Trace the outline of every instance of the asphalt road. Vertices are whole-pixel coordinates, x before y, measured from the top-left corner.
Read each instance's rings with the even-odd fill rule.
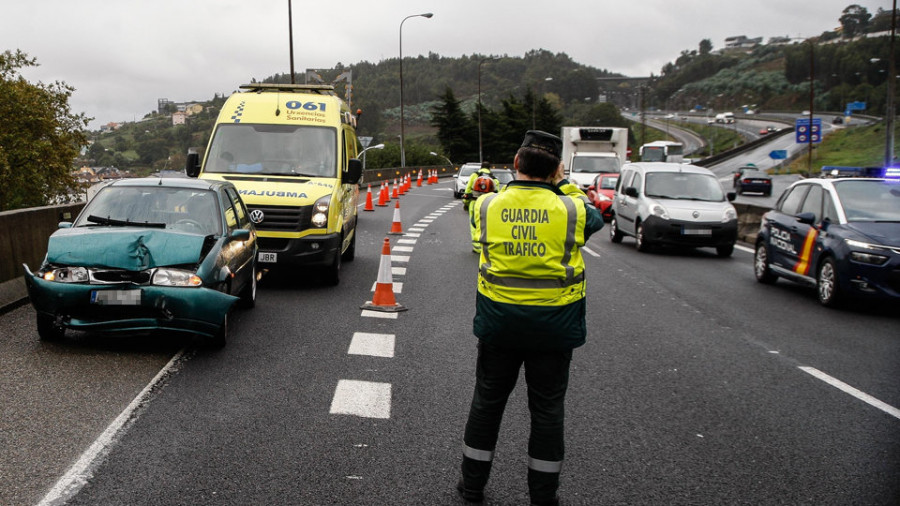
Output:
[[[307,276],[267,275],[261,283],[257,307],[236,314],[233,338],[223,351],[188,348],[94,461],[72,480],[74,495],[49,495],[74,505],[163,504],[463,504],[455,495],[463,427],[474,380],[475,339],[471,334],[477,256],[470,252],[466,217],[447,182],[417,189],[401,199],[405,237],[392,236],[397,300],[409,309],[392,319],[363,316],[359,306],[370,298],[394,208],[362,214],[356,261],[344,265],[341,285],[325,288]],[[713,250],[670,250],[639,254],[630,239],[612,245],[604,229],[588,242],[588,344],[575,351],[567,407],[567,452],[561,494],[566,504],[895,504],[900,502],[900,319],[890,307],[866,307],[832,310],[819,307],[811,290],[781,281],[773,286],[757,284],[752,275],[752,254],[739,249],[729,259],[718,259]],[[87,335],[54,345],[38,343],[28,305],[0,317],[0,436],[0,504],[37,504],[91,444],[181,348],[181,343],[145,337],[125,344]],[[487,496],[489,505],[527,504],[525,470],[528,424],[522,383],[509,403]],[[818,371],[857,390],[852,395],[813,375]]]

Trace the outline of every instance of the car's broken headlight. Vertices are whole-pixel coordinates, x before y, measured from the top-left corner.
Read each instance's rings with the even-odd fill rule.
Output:
[[[193,272],[179,269],[159,268],[153,275],[151,283],[154,285],[163,286],[198,287],[202,285],[202,279]]]
[[[65,283],[81,283],[89,281],[89,274],[87,269],[83,267],[64,267],[62,268],[57,268],[46,271],[42,276],[44,280]]]

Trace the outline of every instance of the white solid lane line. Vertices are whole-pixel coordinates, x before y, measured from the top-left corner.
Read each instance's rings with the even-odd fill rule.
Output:
[[[900,419],[900,410],[861,391],[816,369],[812,367],[808,367],[800,366],[799,369],[854,397],[896,418]]]

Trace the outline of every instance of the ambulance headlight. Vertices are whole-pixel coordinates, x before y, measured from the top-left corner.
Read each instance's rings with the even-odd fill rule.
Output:
[[[311,219],[311,226],[318,228],[323,228],[327,226],[331,195],[328,195],[317,200],[313,206],[313,209]]]

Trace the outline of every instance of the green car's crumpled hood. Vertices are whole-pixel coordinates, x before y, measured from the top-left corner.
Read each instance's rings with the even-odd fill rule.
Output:
[[[198,263],[205,236],[161,229],[138,229],[130,227],[119,228],[99,227],[79,227],[58,230],[51,235],[48,245],[47,261],[52,264],[74,266],[115,268],[136,271],[155,267]]]

